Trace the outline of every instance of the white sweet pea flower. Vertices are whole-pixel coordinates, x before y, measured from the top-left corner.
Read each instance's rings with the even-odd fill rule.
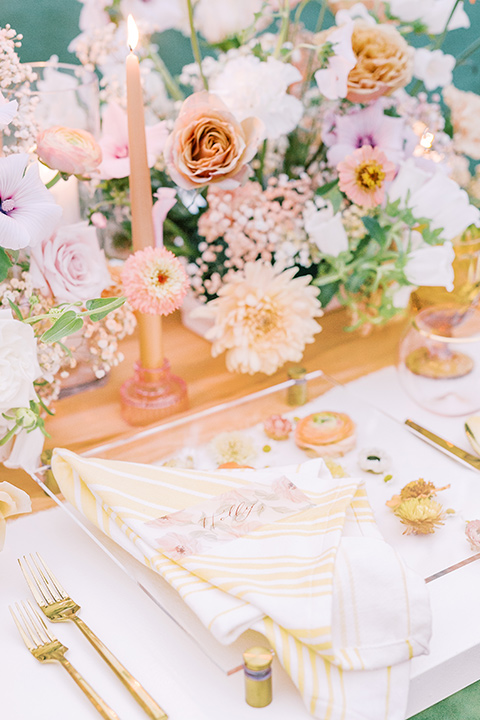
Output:
[[[342,252],[348,250],[348,238],[341,219],[341,213],[334,214],[332,206],[330,202],[324,204],[323,207],[318,208],[313,202],[309,202],[306,206],[304,213],[303,212],[305,230],[311,242],[317,246],[321,253],[336,257]]]
[[[21,429],[5,446],[0,446],[0,461],[8,468],[16,469],[21,468],[29,473],[33,473],[40,465],[40,460],[45,438],[39,427],[30,432]],[[5,432],[1,432],[3,428],[0,427],[0,438]]]
[[[429,34],[437,35],[443,32],[455,6],[457,0],[390,0],[390,11],[394,16],[407,23],[418,21],[424,24]],[[463,7],[463,2],[460,2],[454,11],[447,29],[452,30],[462,28],[468,28],[470,25],[469,19]]]
[[[425,244],[421,247],[409,253],[404,272],[407,279],[412,285],[423,286],[445,287],[450,293],[454,287],[454,273],[452,265],[455,257],[452,243],[448,241],[442,245],[432,246]]]
[[[355,65],[357,60],[352,48],[352,34],[354,26],[353,21],[349,21],[329,34],[326,42],[332,46],[333,54],[327,60],[327,67],[317,70],[314,76],[320,91],[327,99],[333,100],[346,97],[347,93],[347,83],[348,75]]]
[[[413,75],[422,80],[427,90],[432,91],[439,87],[444,87],[450,84],[453,76],[452,72],[455,66],[456,60],[454,56],[444,53],[439,49],[431,51],[426,48],[420,48],[415,51],[414,66]]]
[[[335,22],[338,27],[342,26],[353,20],[359,19],[371,25],[377,24],[375,19],[369,12],[365,5],[361,2],[354,4],[350,9],[343,9],[338,11],[335,16]]]
[[[293,131],[298,124],[303,114],[303,106],[301,101],[288,93],[288,87],[302,79],[300,71],[292,65],[270,57],[264,62],[255,56],[250,55],[235,58],[227,62],[221,72],[210,80],[210,91],[219,96],[239,122],[253,116],[261,119],[265,125],[264,138],[276,139]]]
[[[426,171],[415,165],[414,161],[410,160],[402,165],[395,180],[391,184],[388,194],[390,202],[400,199],[402,207],[408,206],[417,218],[428,218],[431,222],[432,229],[442,228],[442,237],[450,241],[460,235],[472,224],[480,225],[480,211],[470,204],[468,194],[452,179],[439,169],[432,173]]]
[[[0,129],[4,127],[9,124],[16,114],[18,107],[18,103],[16,100],[8,101],[0,91]]]

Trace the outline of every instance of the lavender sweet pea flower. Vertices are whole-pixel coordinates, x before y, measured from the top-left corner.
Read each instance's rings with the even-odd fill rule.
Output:
[[[352,34],[354,26],[353,20],[343,25],[329,34],[327,38],[326,42],[332,46],[333,54],[328,58],[327,67],[317,70],[314,76],[320,91],[325,97],[332,100],[346,97],[347,93],[347,82],[349,73],[355,65],[357,60],[352,48]]]
[[[38,165],[33,165],[26,171],[29,156],[25,154],[13,154],[0,159],[0,247],[15,250],[33,246],[52,233],[57,225],[62,213],[61,207],[56,204],[52,195],[45,187],[39,176]]]

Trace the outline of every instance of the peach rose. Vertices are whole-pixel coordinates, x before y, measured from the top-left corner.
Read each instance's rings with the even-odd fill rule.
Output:
[[[395,90],[407,85],[412,78],[414,55],[414,50],[405,40],[393,25],[382,24],[372,25],[356,20],[352,36],[352,47],[357,59],[356,66],[349,72],[347,99],[352,102],[367,103],[377,100],[380,96],[390,94]]]
[[[173,180],[181,187],[187,189],[200,188],[212,183],[217,183],[225,189],[233,189],[244,182],[249,174],[248,162],[255,156],[263,131],[263,124],[258,118],[250,117],[239,123],[220,99],[216,95],[203,91],[192,95],[185,100],[176,121],[172,132],[167,140],[164,151],[167,168]]]
[[[88,177],[97,169],[102,159],[102,150],[92,135],[88,131],[60,126],[53,126],[39,133],[37,137],[37,155],[44,164],[53,169],[69,175],[76,175],[82,177]]]

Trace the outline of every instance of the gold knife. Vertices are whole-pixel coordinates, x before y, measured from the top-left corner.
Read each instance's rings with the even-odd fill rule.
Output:
[[[435,447],[437,447],[443,452],[449,455],[453,455],[460,463],[469,467],[473,467],[475,470],[480,471],[480,458],[458,447],[452,443],[444,439],[432,432],[426,429],[409,419],[404,422],[416,434],[422,439]]]

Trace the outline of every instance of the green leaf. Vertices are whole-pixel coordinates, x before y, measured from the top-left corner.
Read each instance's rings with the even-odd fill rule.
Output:
[[[316,195],[323,196],[330,192],[330,191],[338,185],[338,179],[335,180],[325,184],[317,189],[315,192]]]
[[[12,262],[10,258],[4,249],[0,247],[0,281],[3,281],[7,276],[9,268],[12,267]]]
[[[57,319],[53,326],[46,331],[40,338],[44,343],[52,343],[70,335],[83,327],[83,318],[72,310],[68,310],[61,317]]]
[[[92,321],[98,321],[104,318],[112,311],[122,306],[125,302],[125,298],[122,297],[118,298],[98,298],[86,301],[86,307],[89,312],[89,315]],[[99,312],[90,312],[95,310]]]
[[[362,221],[366,229],[370,236],[376,240],[379,244],[384,245],[386,238],[386,233],[384,228],[382,228],[378,221],[374,218],[367,216],[362,217]]]
[[[23,321],[23,317],[21,312],[18,306],[9,298],[8,299],[8,300],[10,307],[12,311],[17,317],[20,321]]]
[[[325,308],[335,295],[340,287],[340,281],[330,283],[319,288],[319,299],[323,308]]]

